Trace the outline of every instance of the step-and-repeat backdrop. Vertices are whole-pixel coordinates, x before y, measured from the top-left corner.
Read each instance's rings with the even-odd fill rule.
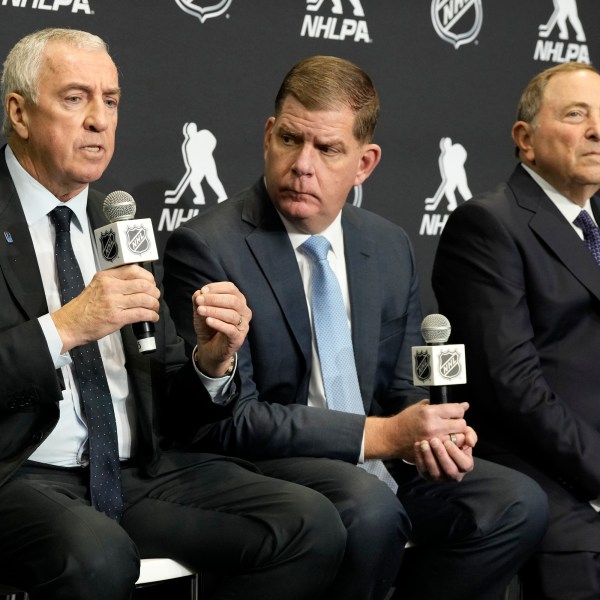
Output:
[[[272,113],[274,96],[285,73],[299,59],[316,54],[338,55],[356,62],[370,74],[381,95],[382,113],[375,140],[384,148],[382,161],[370,179],[347,199],[404,226],[413,240],[420,270],[425,313],[437,310],[428,280],[439,235],[450,213],[459,204],[508,177],[515,162],[510,132],[520,91],[533,74],[557,63],[574,60],[594,63],[600,59],[600,1],[591,0],[0,0],[0,55],[3,60],[10,47],[27,32],[50,26],[85,29],[104,37],[120,70],[124,96],[121,106],[116,155],[97,187],[106,192],[123,189],[136,198],[139,216],[151,216],[161,251],[169,234],[179,224],[254,182],[262,171],[262,138],[264,123]]]

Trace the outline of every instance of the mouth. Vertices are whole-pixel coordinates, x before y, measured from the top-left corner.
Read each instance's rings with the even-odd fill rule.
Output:
[[[281,191],[284,195],[289,197],[294,200],[303,200],[309,198],[313,198],[316,196],[310,192],[302,190],[298,190],[291,188],[285,188]]]
[[[100,153],[103,149],[103,147],[99,145],[87,145],[82,147],[82,150],[95,154]]]

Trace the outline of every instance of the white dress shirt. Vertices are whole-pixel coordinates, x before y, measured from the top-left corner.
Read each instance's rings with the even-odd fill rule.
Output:
[[[534,180],[542,189],[563,215],[577,233],[579,237],[583,240],[584,238],[582,229],[573,222],[578,216],[582,208],[570,200],[559,192],[551,185],[526,165],[522,164],[523,168],[529,173]],[[595,223],[596,221],[594,215],[591,209],[590,199],[587,199],[583,208],[590,216]]]

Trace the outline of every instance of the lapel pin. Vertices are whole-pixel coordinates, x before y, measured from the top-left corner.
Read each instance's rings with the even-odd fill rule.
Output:
[[[8,243],[13,243],[13,239],[11,233],[7,231],[4,231],[4,236]]]

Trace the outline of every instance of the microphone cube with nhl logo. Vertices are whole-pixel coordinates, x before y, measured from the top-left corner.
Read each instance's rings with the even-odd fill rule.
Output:
[[[440,386],[462,384],[466,384],[465,351],[464,344],[435,345],[420,346],[412,347],[413,383],[419,386]]]
[[[99,262],[101,270],[109,269],[123,265],[139,263],[158,260],[158,254],[151,219],[145,218],[143,219],[132,219],[125,221],[117,221],[95,230],[96,239],[99,250]]]

